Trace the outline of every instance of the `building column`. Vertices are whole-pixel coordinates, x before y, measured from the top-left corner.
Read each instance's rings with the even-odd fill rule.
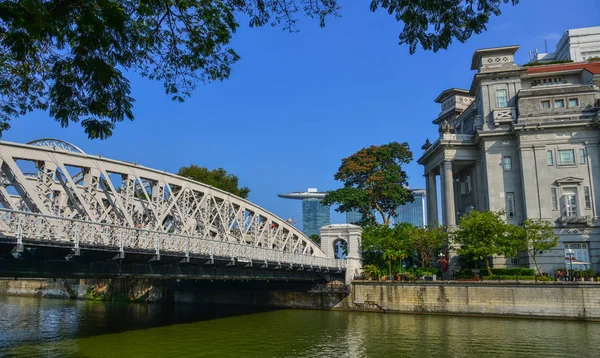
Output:
[[[445,225],[448,227],[456,227],[456,216],[454,204],[454,188],[452,166],[452,161],[444,161],[443,167],[444,195],[445,217]]]
[[[440,224],[443,226],[447,226],[446,209],[446,198],[445,200],[446,192],[444,180],[444,167],[442,163],[439,167],[440,183],[440,189],[441,193],[440,197],[441,203],[441,220]]]
[[[435,172],[431,171],[427,174],[426,185],[427,207],[427,225],[437,225],[439,220],[438,217],[437,199],[436,176]]]

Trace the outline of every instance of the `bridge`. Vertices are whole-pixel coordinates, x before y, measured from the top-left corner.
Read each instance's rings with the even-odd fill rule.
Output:
[[[247,278],[317,280],[343,274],[346,269],[346,260],[335,259],[288,222],[248,201],[216,188],[176,175],[142,166],[136,163],[115,160],[87,154],[75,145],[56,139],[42,139],[23,144],[0,141],[0,277],[111,277],[119,275],[196,278],[235,277]]]

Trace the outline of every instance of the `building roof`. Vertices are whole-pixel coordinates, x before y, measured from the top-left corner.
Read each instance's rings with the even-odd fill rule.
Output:
[[[527,74],[547,73],[563,71],[582,69],[586,70],[593,74],[600,74],[600,61],[596,62],[583,62],[571,63],[551,64],[545,65],[527,66],[526,69]]]
[[[289,199],[295,199],[299,200],[313,198],[319,199],[323,199],[326,196],[327,192],[319,192],[312,188],[305,192],[294,192],[283,194],[278,194],[278,197]]]
[[[471,96],[468,90],[457,88],[451,88],[443,91],[434,101],[434,102],[438,103],[442,103],[444,100],[450,96],[455,93],[460,94],[462,94],[466,96]]]
[[[508,52],[514,55],[514,53],[521,47],[518,45],[514,45],[510,46],[506,46],[490,48],[477,49],[474,53],[472,59],[471,70],[476,70],[479,68],[479,64],[482,56],[495,53],[504,53]]]

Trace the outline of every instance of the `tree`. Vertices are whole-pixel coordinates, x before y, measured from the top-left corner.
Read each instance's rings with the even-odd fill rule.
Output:
[[[471,37],[473,33],[478,34],[485,30],[491,15],[497,16],[501,14],[500,5],[510,3],[515,6],[520,0],[469,0],[465,1],[449,0],[371,0],[371,11],[375,11],[380,7],[387,10],[389,14],[395,15],[396,20],[404,22],[404,27],[399,37],[401,44],[408,44],[412,55],[419,44],[426,50],[432,50],[436,52],[440,49],[446,49],[454,38],[463,43]]]
[[[401,250],[396,250],[389,249],[385,250],[382,256],[383,259],[388,261],[388,267],[389,265],[388,273],[390,280],[393,278],[392,266],[392,262],[396,260],[404,258],[406,256],[404,252]]]
[[[320,236],[316,234],[313,234],[309,236],[309,239],[318,245],[320,245],[321,241]]]
[[[509,257],[515,256],[520,246],[519,235],[514,226],[507,224],[504,220],[502,212],[482,211],[472,211],[468,214],[461,217],[458,229],[454,234],[455,242],[460,245],[458,252],[461,256],[483,259],[485,261],[488,274],[492,275],[489,259],[491,255],[503,255]]]
[[[64,127],[80,121],[89,138],[105,139],[111,136],[117,122],[134,119],[130,84],[123,72],[136,71],[145,77],[162,82],[166,93],[177,101],[182,101],[191,94],[197,84],[228,79],[233,65],[240,57],[228,44],[239,25],[235,17],[248,16],[250,27],[282,24],[283,30],[296,31],[297,14],[301,12],[312,18],[317,18],[323,27],[328,16],[337,16],[340,8],[337,0],[225,0],[221,1],[171,0],[0,0],[0,134],[8,128],[11,119],[35,110],[45,110]],[[474,33],[482,32],[491,15],[500,15],[500,4],[511,2],[516,5],[517,0],[371,0],[371,11],[382,7],[405,24],[399,39],[401,44],[409,44],[412,54],[419,42],[425,50],[445,48],[456,38],[463,43]]]
[[[389,226],[397,208],[401,205],[414,200],[412,193],[408,188],[407,175],[401,165],[410,163],[412,159],[412,154],[407,143],[392,142],[381,146],[371,146],[360,150],[349,157],[343,159],[340,168],[333,178],[343,182],[344,187],[328,193],[322,201],[322,205],[340,204],[335,211],[344,212],[357,210],[363,215],[363,219],[374,222],[373,209],[380,214],[384,225]]]
[[[362,259],[365,264],[371,264],[377,266],[382,270],[387,269],[392,269],[389,265],[393,263],[388,260],[388,253],[402,253],[403,258],[409,239],[409,233],[412,225],[404,223],[394,227],[378,224],[366,227],[362,233],[361,247],[362,251]]]
[[[245,199],[247,198],[250,191],[250,189],[246,187],[238,187],[238,177],[232,174],[228,174],[224,168],[218,168],[211,171],[206,168],[193,165],[189,166],[180,168],[177,174],[202,183],[207,184],[228,192]]]
[[[558,242],[558,237],[554,234],[554,230],[550,222],[525,219],[521,229],[519,238],[521,241],[522,249],[527,252],[534,262],[538,275],[541,275],[541,271],[537,261],[537,255],[543,251],[549,250],[557,246]]]
[[[421,267],[426,267],[426,262],[428,257],[432,257],[437,254],[447,242],[447,234],[442,227],[436,226],[431,226],[426,228],[420,227],[414,227],[410,230],[408,246],[411,252],[416,252],[420,262]]]

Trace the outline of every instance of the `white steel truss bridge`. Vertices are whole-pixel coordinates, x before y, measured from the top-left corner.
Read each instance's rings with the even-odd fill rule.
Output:
[[[69,248],[76,257],[83,250],[114,252],[122,260],[128,255],[149,255],[153,261],[160,261],[162,257],[174,257],[184,263],[200,257],[211,264],[216,259],[232,264],[259,265],[265,268],[285,268],[289,270],[325,271],[334,270],[338,272],[345,270],[345,261],[327,257],[319,247],[291,224],[271,213],[245,200],[213,187],[182,177],[129,162],[119,161],[86,154],[75,145],[55,139],[43,139],[24,144],[0,141],[0,240],[14,243],[14,252],[22,252],[28,246],[52,246]]]

